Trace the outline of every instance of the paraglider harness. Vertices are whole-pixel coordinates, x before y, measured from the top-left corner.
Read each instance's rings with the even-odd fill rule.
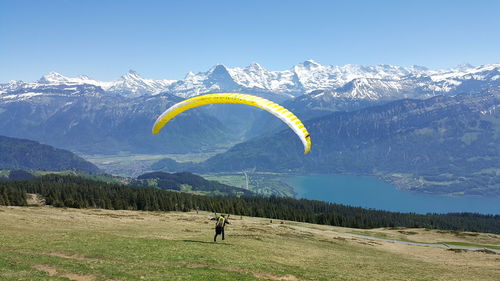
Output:
[[[226,220],[225,217],[223,217],[222,215],[218,217],[216,225],[216,232],[218,235],[222,233]]]

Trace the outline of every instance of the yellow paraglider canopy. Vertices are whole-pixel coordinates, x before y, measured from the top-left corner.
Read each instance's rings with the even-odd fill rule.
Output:
[[[193,97],[178,103],[174,105],[161,114],[156,121],[152,129],[153,134],[157,134],[163,127],[167,123],[173,118],[179,114],[189,109],[204,105],[222,103],[233,103],[244,104],[257,107],[267,111],[279,118],[289,126],[297,135],[301,140],[304,146],[304,154],[309,153],[311,148],[311,142],[309,133],[301,121],[292,113],[285,108],[269,100],[256,96],[246,94],[230,93],[219,93],[215,94],[209,94]]]

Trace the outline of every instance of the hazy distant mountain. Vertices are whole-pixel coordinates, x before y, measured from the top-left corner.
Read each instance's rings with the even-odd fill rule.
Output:
[[[302,95],[292,99],[283,102],[283,106],[295,114],[299,119],[304,120],[312,119],[340,111],[353,111],[368,107],[385,103],[388,101],[380,100],[356,99],[336,97],[325,91],[318,90],[306,95]],[[266,112],[260,112],[255,116],[255,120],[246,132],[245,136],[250,139],[251,138],[274,133],[287,128],[286,124],[272,115]]]
[[[260,171],[289,172],[352,173],[381,176],[404,188],[409,188],[434,193],[500,194],[500,127],[500,87],[479,93],[447,97],[441,96],[423,100],[402,100],[351,112],[340,112],[304,122],[311,135],[312,149],[310,155],[302,155],[302,145],[296,136],[289,129],[268,137],[253,140],[236,145],[228,151],[210,158],[200,166],[179,165],[175,163],[164,163],[169,170],[186,169],[217,171],[238,171],[254,168]],[[155,167],[162,167],[162,163],[157,163]]]
[[[106,92],[101,88],[93,85],[61,85],[43,84],[28,92],[21,91],[0,95],[0,133],[8,136],[32,139],[63,148],[86,153],[108,154],[122,152],[149,153],[181,153],[189,151],[198,151],[216,148],[218,144],[231,140],[231,135],[226,127],[218,120],[200,111],[190,111],[175,119],[158,135],[152,135],[151,128],[157,116],[167,108],[182,99],[176,96],[159,94],[152,96],[144,96],[133,98],[125,98],[119,95]]]
[[[100,170],[93,164],[85,160],[66,150],[55,148],[51,146],[28,140],[0,136],[0,169],[13,170],[21,169],[32,170],[47,170],[51,171],[70,170],[76,170],[91,173],[98,173]]]

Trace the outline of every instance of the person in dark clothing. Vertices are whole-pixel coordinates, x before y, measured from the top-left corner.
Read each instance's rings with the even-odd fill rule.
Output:
[[[226,215],[221,214],[220,216],[211,218],[211,220],[216,220],[215,233],[214,237],[214,241],[215,243],[218,235],[222,235],[222,240],[224,240],[225,239],[224,234],[224,228],[226,224],[230,224],[228,220],[225,216]]]

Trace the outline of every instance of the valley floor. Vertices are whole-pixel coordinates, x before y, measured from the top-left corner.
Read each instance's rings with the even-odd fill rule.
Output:
[[[235,216],[230,217],[231,224],[226,229],[226,240],[213,243],[213,222],[207,219],[213,214],[204,212],[196,213],[121,211],[93,209],[61,209],[46,206],[42,207],[0,207],[0,280],[222,280],[500,280],[500,254],[490,250],[467,250],[455,248],[427,247],[394,243],[384,240],[375,240],[370,237],[427,243],[436,243],[481,248],[500,249],[500,235],[419,229],[382,229],[362,230],[267,219]]]

